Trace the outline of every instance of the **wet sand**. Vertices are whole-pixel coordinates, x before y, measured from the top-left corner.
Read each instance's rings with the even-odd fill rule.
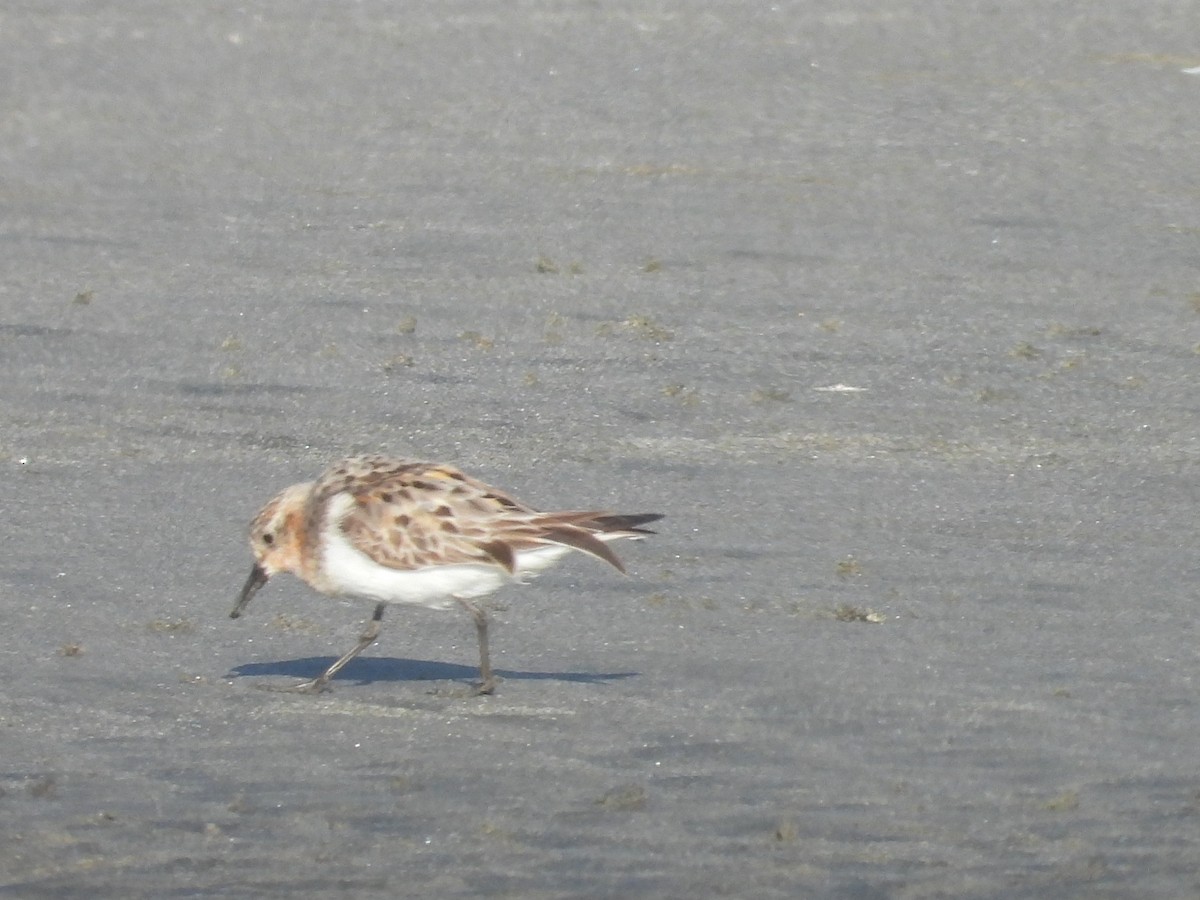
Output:
[[[0,468],[4,471],[0,728],[0,894],[16,897],[470,897],[1173,898],[1200,894],[1196,595],[1200,225],[1195,24],[1168,3],[1078,11],[1027,3],[686,4],[389,4],[372,2],[188,9],[158,3],[17,5],[0,15],[0,66],[6,85],[0,156]],[[324,599],[293,579],[273,579],[239,621],[227,616],[250,565],[245,525],[270,495],[348,453],[377,451],[451,461],[539,506],[666,512],[655,539],[620,547],[630,578],[580,555],[495,601],[492,653],[501,682],[495,697],[468,696],[477,655],[467,616],[392,609],[380,640],[316,698],[257,689],[315,675],[355,641],[372,605]]]

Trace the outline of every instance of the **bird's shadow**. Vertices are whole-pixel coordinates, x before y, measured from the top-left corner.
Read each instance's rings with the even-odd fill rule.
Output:
[[[433,681],[472,681],[478,679],[479,671],[477,667],[427,660],[370,657],[353,659],[334,677],[333,682],[356,682],[363,685],[378,682]],[[336,657],[309,657],[300,659],[243,664],[232,669],[227,677],[281,676],[308,679],[317,677],[335,661]],[[493,673],[504,680],[548,680],[592,684],[604,684],[611,681],[637,676],[637,672],[598,673],[586,672],[547,672],[506,670],[498,669]]]

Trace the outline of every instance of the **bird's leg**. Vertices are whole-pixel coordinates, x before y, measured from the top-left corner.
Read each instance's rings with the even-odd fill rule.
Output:
[[[342,668],[378,639],[381,629],[381,623],[386,604],[381,602],[377,604],[372,617],[366,629],[360,637],[357,645],[333,663],[326,671],[316,678],[293,686],[278,689],[286,692],[307,693],[318,693],[327,689],[328,683]]]
[[[476,694],[493,694],[495,687],[495,678],[491,668],[488,646],[488,619],[486,610],[464,598],[454,598],[470,613],[475,622],[480,653],[480,670],[481,682],[476,689]]]

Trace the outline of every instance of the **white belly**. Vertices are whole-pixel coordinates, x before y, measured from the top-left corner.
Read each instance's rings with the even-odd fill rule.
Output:
[[[414,570],[398,570],[379,565],[351,545],[345,538],[335,531],[328,535],[323,562],[323,573],[328,593],[365,598],[370,600],[423,606],[434,609],[447,609],[456,605],[456,598],[471,599],[488,595],[506,584],[534,576],[565,554],[569,548],[553,545],[519,553],[516,560],[517,571],[514,577],[498,566],[466,564],[432,566]]]

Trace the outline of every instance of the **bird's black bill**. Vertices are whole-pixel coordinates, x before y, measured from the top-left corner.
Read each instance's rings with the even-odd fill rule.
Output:
[[[268,580],[268,576],[261,566],[256,562],[240,594],[238,601],[230,614],[231,619],[240,617],[244,609],[256,593]]]

